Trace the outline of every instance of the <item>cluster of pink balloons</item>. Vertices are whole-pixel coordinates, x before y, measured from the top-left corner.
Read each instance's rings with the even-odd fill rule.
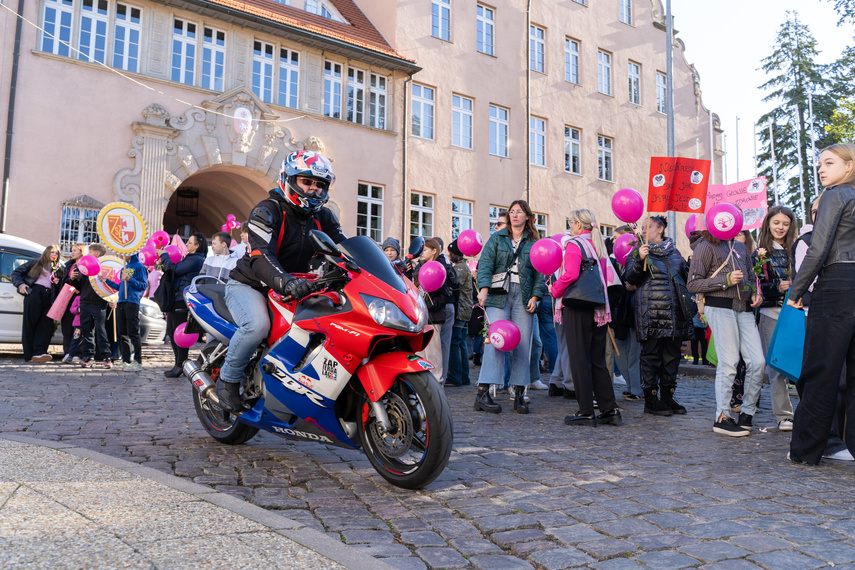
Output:
[[[163,231],[159,231],[154,233],[139,252],[139,258],[141,263],[150,268],[156,264],[158,259],[157,249],[161,249],[168,254],[172,263],[178,263],[183,257],[182,253],[178,246],[174,245],[169,245],[169,236],[167,232]]]
[[[226,224],[221,226],[221,231],[228,232],[233,229],[238,228],[242,225],[236,218],[233,214],[228,214],[226,220]]]
[[[733,204],[729,203],[721,203],[712,207],[705,215],[705,222],[707,230],[714,237],[724,241],[732,239],[742,231],[744,223],[742,210]]]
[[[530,259],[532,264],[537,271],[546,275],[550,275],[556,271],[560,267],[563,260],[563,252],[561,246],[552,238],[543,238],[533,244],[530,253]]]
[[[446,271],[443,265],[437,261],[428,261],[419,270],[419,285],[427,292],[433,292],[441,288],[446,278]]]
[[[85,276],[91,276],[98,275],[102,269],[99,261],[95,256],[89,255],[84,255],[77,262],[77,266],[81,274]]]
[[[479,232],[472,229],[468,229],[460,233],[457,240],[458,247],[463,255],[469,257],[477,255],[481,252],[483,245],[483,239]]]
[[[644,202],[642,197],[639,192],[631,188],[623,188],[615,193],[612,199],[612,208],[616,217],[625,223],[636,223],[641,217],[644,211]]]
[[[517,326],[509,320],[497,320],[490,324],[488,331],[488,338],[491,344],[498,350],[506,352],[513,351],[518,345],[521,338],[521,334]]]
[[[199,340],[199,333],[193,333],[191,334],[186,332],[186,323],[181,323],[175,330],[173,334],[173,338],[177,346],[184,348],[190,348]]]

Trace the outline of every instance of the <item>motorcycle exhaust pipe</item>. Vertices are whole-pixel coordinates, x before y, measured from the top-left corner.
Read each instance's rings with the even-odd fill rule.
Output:
[[[212,378],[199,367],[194,360],[189,359],[184,362],[182,368],[183,372],[195,389],[200,393],[202,397],[206,398],[211,402],[218,407],[222,407],[216,393],[215,384]]]

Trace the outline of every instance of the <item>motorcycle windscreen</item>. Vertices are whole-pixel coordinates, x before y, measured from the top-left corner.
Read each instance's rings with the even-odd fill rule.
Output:
[[[356,236],[344,240],[337,244],[338,248],[357,263],[361,268],[402,293],[407,293],[407,286],[399,272],[394,268],[387,257],[375,242],[366,236]]]

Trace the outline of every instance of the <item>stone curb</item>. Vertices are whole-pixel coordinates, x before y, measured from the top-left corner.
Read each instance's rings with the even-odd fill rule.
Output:
[[[65,443],[38,439],[14,434],[0,433],[0,438],[25,444],[49,448],[128,472],[164,485],[223,508],[266,527],[315,552],[353,570],[368,568],[375,570],[394,570],[393,566],[386,564],[381,560],[363,553],[319,531],[230,495],[217,492],[212,488],[202,485],[131,462]]]

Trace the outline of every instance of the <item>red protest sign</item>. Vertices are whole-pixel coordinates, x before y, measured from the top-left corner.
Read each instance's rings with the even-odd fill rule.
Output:
[[[648,211],[655,212],[675,211],[693,213],[703,213],[705,208],[711,162],[709,160],[691,159],[679,157],[652,157],[649,178]]]

